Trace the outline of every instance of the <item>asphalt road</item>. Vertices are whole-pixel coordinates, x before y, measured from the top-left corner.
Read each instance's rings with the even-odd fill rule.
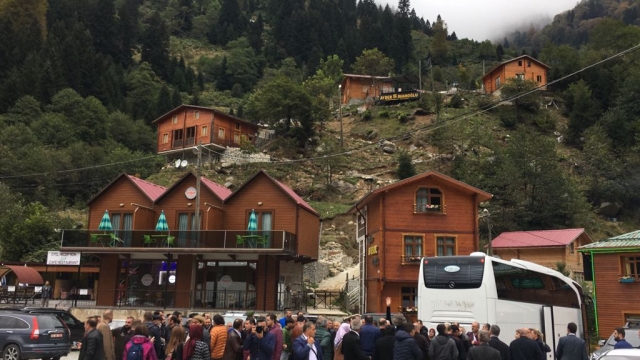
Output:
[[[68,356],[61,358],[61,360],[77,360],[79,355],[79,351],[73,350],[72,351]]]

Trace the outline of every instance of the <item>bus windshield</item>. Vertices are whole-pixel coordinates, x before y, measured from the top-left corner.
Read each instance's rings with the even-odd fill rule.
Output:
[[[424,259],[423,268],[424,283],[427,288],[440,289],[448,288],[449,289],[469,289],[478,288],[482,285],[485,263],[485,258],[476,256],[447,256],[445,257],[440,257]]]

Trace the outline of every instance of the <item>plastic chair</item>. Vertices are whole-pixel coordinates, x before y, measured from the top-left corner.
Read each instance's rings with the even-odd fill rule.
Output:
[[[150,235],[143,235],[143,246],[146,247],[151,247],[152,243],[154,246],[156,243],[156,239],[151,237]]]
[[[175,236],[167,236],[165,241],[166,247],[174,247],[175,245]]]
[[[236,247],[244,247],[245,243],[245,239],[240,235],[236,235]]]
[[[260,247],[265,248],[267,244],[267,237],[265,236],[260,236],[255,239],[256,243],[256,247]]]

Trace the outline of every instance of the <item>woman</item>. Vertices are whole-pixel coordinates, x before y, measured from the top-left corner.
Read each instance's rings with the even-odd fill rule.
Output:
[[[536,342],[542,351],[543,355],[543,358],[546,358],[546,353],[550,352],[551,351],[550,347],[546,344],[544,343],[543,338],[544,336],[539,329],[531,328],[530,331],[530,338]]]
[[[434,328],[430,328],[429,331],[429,338],[430,342],[434,338],[436,334],[435,335],[435,330]]]
[[[209,360],[210,358],[209,346],[202,341],[203,335],[203,328],[200,324],[192,323],[189,327],[189,340],[185,344],[183,348],[182,360]]]
[[[144,324],[140,324],[135,327],[134,331],[134,335],[125,347],[123,355],[123,359],[127,360],[130,358],[136,358],[138,357],[136,353],[142,352],[142,360],[158,360],[153,344],[149,338],[149,334],[147,326]]]
[[[185,330],[180,326],[174,326],[172,330],[171,329],[170,339],[166,346],[165,352],[167,355],[166,360],[181,360],[183,356],[183,349],[184,343],[186,336]]]
[[[336,336],[334,342],[334,360],[342,360],[344,359],[344,355],[342,353],[342,342],[344,335],[345,335],[351,331],[350,324],[348,323],[345,323],[341,324],[336,334]]]

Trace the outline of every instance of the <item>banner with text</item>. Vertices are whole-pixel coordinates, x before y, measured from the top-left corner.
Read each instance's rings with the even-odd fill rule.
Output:
[[[73,265],[77,266],[80,265],[80,261],[81,253],[79,252],[68,252],[52,251],[48,251],[47,261],[47,265]]]

